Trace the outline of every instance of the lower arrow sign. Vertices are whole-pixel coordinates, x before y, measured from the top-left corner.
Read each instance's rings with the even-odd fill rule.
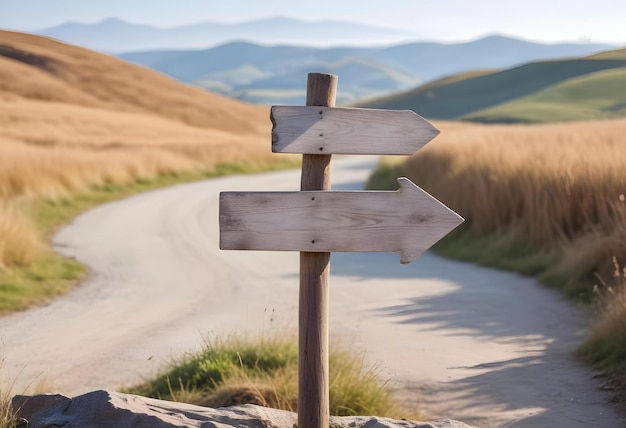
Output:
[[[400,189],[396,191],[353,192],[317,191],[282,192],[221,192],[220,197],[220,248],[227,250],[257,250],[323,252],[355,252],[380,251],[401,253],[401,263],[409,263],[452,230],[463,222],[462,218],[406,178],[399,178]]]

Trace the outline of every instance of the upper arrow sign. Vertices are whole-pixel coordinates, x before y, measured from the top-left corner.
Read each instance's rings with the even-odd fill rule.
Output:
[[[378,251],[401,252],[401,263],[411,262],[449,232],[463,222],[462,218],[406,178],[399,178],[400,190],[393,192],[358,192],[312,191],[290,192],[221,192],[220,197],[220,248],[227,250],[262,250],[324,252]]]
[[[426,120],[410,110],[398,111],[388,110],[299,106],[272,106],[271,111],[271,119],[274,126],[272,133],[272,151],[282,153],[321,154],[359,154],[382,155],[411,155],[439,134],[439,130],[435,128]]]

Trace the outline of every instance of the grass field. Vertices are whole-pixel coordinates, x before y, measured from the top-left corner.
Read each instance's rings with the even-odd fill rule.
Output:
[[[173,358],[161,373],[139,385],[130,388],[124,392],[143,396],[216,408],[244,404],[253,404],[297,412],[298,349],[297,340],[292,334],[274,334],[255,337],[233,335],[225,338],[207,341],[204,349]],[[330,349],[329,362],[329,398],[331,415],[345,416],[360,415],[421,420],[424,416],[415,409],[405,409],[396,403],[393,384],[379,377],[379,371],[376,366],[367,366],[362,356],[333,343]],[[21,426],[10,408],[10,391],[0,389],[0,428],[17,428]]]
[[[397,175],[405,175],[467,219],[465,225],[437,246],[440,252],[453,257],[537,276],[546,284],[559,288],[568,296],[588,302],[595,298],[594,285],[603,281],[622,291],[624,280],[616,281],[614,258],[623,265],[626,259],[626,153],[626,119],[561,124],[526,126],[499,125],[495,126],[443,122],[438,125],[442,131],[438,138],[404,163],[383,165],[372,180],[385,188]],[[604,328],[609,337],[604,339],[614,344],[621,343],[611,358],[613,370],[623,370],[626,359],[626,329]],[[619,310],[609,310],[624,326],[626,319],[623,303]],[[604,307],[609,307],[623,291],[606,294]]]
[[[465,120],[487,123],[493,122],[498,123],[538,123],[559,122],[622,117],[626,116],[626,67],[589,73],[576,78],[570,79],[528,96],[490,108],[477,111],[461,118]]]
[[[534,62],[503,70],[481,70],[454,75],[428,83],[413,90],[356,103],[361,107],[397,109],[410,109],[427,118],[464,120],[486,123],[535,123],[603,119],[625,116],[626,94],[623,89],[625,76],[626,58],[622,50],[604,52],[588,57],[549,61]]]
[[[48,241],[54,230],[82,210],[102,202],[154,187],[233,172],[257,171],[294,164],[293,158],[271,155],[269,109],[234,101],[185,85],[146,69],[128,64],[115,58],[39,37],[2,31],[0,55],[0,313],[15,311],[42,302],[68,290],[83,273],[83,268],[73,261],[60,258],[51,251]]]
[[[172,361],[167,369],[153,379],[129,389],[130,393],[163,399],[186,402],[215,408],[248,403],[292,411],[297,411],[298,347],[296,338],[289,335],[251,338],[233,336],[226,339],[210,341],[202,351],[185,355]],[[419,419],[419,415],[400,408],[394,401],[394,387],[379,378],[376,367],[367,367],[359,355],[342,349],[335,344],[330,348],[329,363],[329,394],[331,415],[345,416],[352,415],[375,415],[383,417]]]

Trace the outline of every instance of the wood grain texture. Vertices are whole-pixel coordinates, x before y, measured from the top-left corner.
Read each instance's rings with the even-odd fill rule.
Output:
[[[328,321],[330,266],[330,252],[300,252],[299,316],[299,348],[298,371],[299,380],[298,411],[298,426],[302,428],[328,428],[330,419],[329,387],[328,334]],[[304,154],[302,161],[301,190],[306,191],[316,190],[327,191],[331,189],[331,154]],[[335,107],[338,77],[332,74],[310,73],[307,78],[307,106]]]
[[[399,178],[400,190],[392,192],[225,192],[220,195],[220,245],[221,249],[324,252],[380,251],[401,253],[401,263],[408,263],[416,258],[462,222],[462,218],[407,179]]]
[[[327,154],[411,155],[438,135],[439,131],[425,119],[409,110],[400,111],[367,109],[339,108],[304,106],[272,106],[270,116],[273,124],[272,139],[272,151],[282,153]]]
[[[327,73],[309,73],[307,78],[306,106],[316,106],[335,107],[338,78],[339,76]]]
[[[318,253],[300,252],[299,316],[299,381],[298,410],[299,426],[306,428],[328,428],[330,412],[329,394],[329,370],[328,363],[329,347],[328,343],[329,317],[330,257],[330,253],[324,252]]]

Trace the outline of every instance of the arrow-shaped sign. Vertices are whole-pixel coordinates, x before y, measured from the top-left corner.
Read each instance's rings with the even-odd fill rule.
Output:
[[[270,117],[274,126],[272,133],[272,151],[279,153],[326,154],[410,155],[415,152],[438,135],[439,131],[426,120],[412,111],[408,110],[401,111],[370,109],[317,107],[305,106],[272,106]]]
[[[276,192],[221,192],[220,197],[220,248],[227,250],[261,250],[323,252],[381,251],[401,253],[401,263],[411,262],[462,222],[462,218],[406,178],[399,178],[400,189],[396,191],[352,192],[326,191]]]

